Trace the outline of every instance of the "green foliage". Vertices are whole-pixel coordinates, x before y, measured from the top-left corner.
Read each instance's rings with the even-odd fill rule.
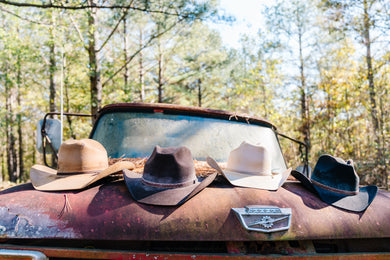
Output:
[[[60,112],[61,85],[64,93],[64,108],[66,112],[87,113],[91,112],[91,103],[97,104],[99,100],[91,100],[90,73],[99,73],[103,92],[101,105],[118,102],[158,102],[160,97],[162,102],[229,110],[265,118],[274,123],[282,133],[303,140],[305,127],[310,126],[310,159],[312,168],[320,154],[327,153],[355,161],[362,182],[386,185],[380,177],[389,171],[390,103],[390,75],[388,43],[389,16],[383,7],[386,1],[340,1],[334,0],[270,1],[259,15],[265,16],[266,24],[257,35],[243,35],[240,49],[229,49],[223,46],[219,33],[209,28],[208,21],[234,21],[233,17],[221,16],[217,11],[217,1],[164,0],[160,1],[135,0],[130,8],[124,1],[112,0],[104,2],[94,1],[99,5],[123,5],[123,9],[99,8],[62,9],[18,8],[11,5],[0,5],[0,138],[4,145],[0,147],[2,162],[2,174],[6,174],[7,134],[10,128],[17,137],[17,125],[6,128],[10,118],[22,118],[25,177],[32,164],[42,162],[35,150],[36,124],[49,109],[49,77],[53,74],[56,90],[56,109]],[[361,12],[364,2],[369,3],[369,27],[372,38],[372,59],[380,135],[379,144],[373,137],[372,105],[368,80],[364,35],[364,19]],[[66,120],[64,138],[86,138],[91,128],[91,119],[85,118]],[[295,167],[302,163],[299,147],[289,141],[281,141],[288,165]],[[98,33],[95,48],[96,60],[92,60],[88,48],[93,30]],[[307,117],[302,117],[302,94],[306,97]],[[53,46],[56,67],[50,67],[50,53]],[[82,6],[81,1],[68,0],[66,6]],[[98,13],[94,24],[89,23],[91,12]],[[374,162],[379,148],[384,157]],[[12,110],[5,106],[12,96]],[[62,5],[62,1],[51,1],[52,4]]]

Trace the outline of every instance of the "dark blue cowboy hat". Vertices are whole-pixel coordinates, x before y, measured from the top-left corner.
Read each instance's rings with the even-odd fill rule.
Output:
[[[308,189],[318,194],[322,201],[334,206],[340,208],[356,212],[364,211],[371,203],[375,197],[378,189],[377,186],[373,185],[363,187],[359,187],[359,177],[355,171],[352,160],[346,162],[339,158],[327,155],[320,156],[310,177],[308,178],[298,171],[293,171],[292,175],[299,180]]]

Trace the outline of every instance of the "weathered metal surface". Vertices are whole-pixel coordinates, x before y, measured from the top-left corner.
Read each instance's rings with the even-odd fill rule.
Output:
[[[177,105],[169,104],[164,104],[133,103],[117,103],[115,104],[111,104],[104,107],[99,111],[97,115],[97,119],[107,112],[118,111],[123,111],[153,112],[157,112],[169,114],[192,115],[196,116],[209,117],[224,119],[234,121],[245,122],[251,124],[263,124],[267,125],[276,130],[278,128],[268,120],[253,116],[226,111],[218,110],[196,107],[189,107]],[[93,134],[94,130],[92,130],[91,135]]]
[[[31,247],[26,247],[7,245],[1,247],[12,249],[23,250],[35,250],[44,254],[49,257],[53,257],[71,259],[137,259],[154,260],[159,259],[172,260],[181,259],[196,260],[196,259],[203,260],[212,258],[215,259],[242,259],[249,260],[254,259],[258,260],[273,259],[293,260],[298,259],[303,260],[307,259],[314,260],[312,259],[347,260],[386,260],[390,258],[390,253],[365,253],[355,254],[351,253],[335,254],[322,254],[300,253],[293,255],[277,255],[273,254],[269,255],[249,254],[198,254],[182,253],[160,252],[159,253],[153,252],[137,252],[118,250],[108,250],[86,249],[64,248]]]
[[[135,202],[131,197],[123,181],[119,181],[92,187],[78,192],[43,192],[34,190],[31,184],[22,185],[0,192],[0,238],[66,238],[98,240],[169,241],[250,241],[261,240],[266,241],[359,238],[390,238],[390,192],[380,191],[368,209],[362,213],[355,213],[335,208],[324,203],[297,183],[286,183],[276,192],[256,189],[233,187],[227,184],[216,183],[205,189],[184,204],[178,207],[149,206]],[[292,216],[289,230],[268,234],[244,230],[231,208],[242,208],[248,205],[268,205],[283,208],[291,208]]]

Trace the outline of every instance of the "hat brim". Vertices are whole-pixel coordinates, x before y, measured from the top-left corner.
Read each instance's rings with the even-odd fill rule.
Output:
[[[204,178],[198,178],[198,180],[195,184],[184,187],[176,188],[166,188],[154,187],[146,185],[142,182],[142,175],[125,169],[123,171],[126,184],[133,198],[137,201],[141,203],[154,205],[167,206],[177,206],[182,204],[188,200],[210,184],[216,177],[217,173],[212,174]]]
[[[356,212],[360,212],[365,210],[371,203],[375,197],[378,189],[377,186],[373,185],[362,187],[359,188],[358,194],[354,195],[344,195],[329,191],[313,184],[314,189],[316,190],[320,198],[325,202],[336,207]]]
[[[359,188],[359,193],[355,195],[345,195],[337,193],[324,189],[313,184],[310,179],[305,176],[301,173],[297,171],[292,171],[292,175],[302,183],[304,187],[316,194],[320,197],[320,199],[330,205],[343,209],[356,212],[360,212],[365,210],[371,203],[375,197],[378,189],[377,186],[373,185],[362,187]]]
[[[309,178],[308,178],[300,172],[295,170],[292,170],[291,175],[297,179],[297,180],[301,182],[304,187],[313,193],[318,194],[316,190],[317,189],[314,189],[313,185]]]
[[[124,169],[134,169],[134,164],[129,161],[120,161],[116,163],[99,172],[89,173],[76,174],[72,175],[57,175],[57,170],[41,165],[35,165],[31,167],[30,172],[30,178],[33,185],[35,189],[43,191],[56,191],[73,190],[77,190],[82,189],[103,178],[120,171]]]
[[[269,175],[251,175],[227,170],[223,170],[222,173],[231,184],[235,186],[254,188],[260,189],[271,190],[277,190],[285,181],[288,177],[292,169],[290,168],[281,173]]]
[[[206,162],[213,168],[223,175],[232,185],[236,186],[254,188],[269,190],[276,190],[283,185],[283,184],[287,179],[290,174],[292,169],[290,168],[281,173],[270,175],[251,175],[227,170],[223,170],[213,158],[207,157]]]

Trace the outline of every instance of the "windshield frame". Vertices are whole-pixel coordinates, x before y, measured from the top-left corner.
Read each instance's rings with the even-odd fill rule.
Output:
[[[189,115],[205,117],[212,118],[225,119],[230,121],[245,122],[250,124],[261,125],[265,125],[271,128],[275,131],[277,131],[277,127],[269,121],[265,119],[249,115],[232,112],[221,110],[210,109],[197,107],[188,107],[179,105],[156,103],[158,104],[144,103],[118,103],[104,106],[97,114],[95,118],[95,122],[98,122],[100,118],[106,113],[118,111],[132,111],[137,112],[153,113],[158,112],[168,114]],[[90,137],[94,134],[97,125],[95,123],[92,130],[91,129]]]
[[[93,139],[100,120],[107,114],[119,112],[127,112],[132,113],[136,112],[141,113],[162,113],[168,115],[193,116],[203,118],[212,118],[222,120],[221,123],[225,120],[231,122],[244,123],[250,125],[258,125],[269,129],[273,132],[278,147],[277,148],[280,152],[281,161],[283,161],[284,166],[287,167],[283,152],[281,148],[280,142],[276,128],[273,124],[266,120],[251,116],[239,114],[221,110],[217,110],[193,107],[187,107],[169,104],[156,104],[134,103],[121,103],[105,106],[97,115],[95,123],[89,138]]]

